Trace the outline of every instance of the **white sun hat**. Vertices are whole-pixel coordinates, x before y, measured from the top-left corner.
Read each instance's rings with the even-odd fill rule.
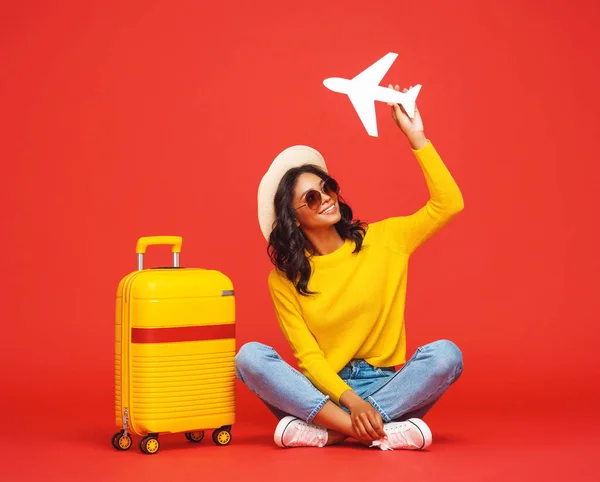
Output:
[[[308,146],[301,145],[297,145],[288,148],[281,152],[275,159],[263,177],[259,185],[258,192],[258,215],[260,228],[266,240],[268,241],[275,220],[274,197],[280,182],[283,177],[289,169],[306,164],[312,164],[322,169],[327,173],[327,168],[323,156],[316,150]]]

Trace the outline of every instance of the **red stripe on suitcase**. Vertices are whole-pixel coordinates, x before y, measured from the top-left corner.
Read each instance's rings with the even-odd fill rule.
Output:
[[[161,343],[191,341],[197,341],[235,338],[235,324],[226,324],[224,325],[190,326],[186,327],[160,328],[132,328],[131,335],[131,343]]]

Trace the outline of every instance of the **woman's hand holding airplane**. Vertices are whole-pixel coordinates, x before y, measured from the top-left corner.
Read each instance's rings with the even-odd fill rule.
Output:
[[[391,107],[392,116],[396,124],[407,137],[413,149],[417,150],[422,148],[427,144],[427,140],[424,131],[423,123],[417,106],[415,103],[414,117],[410,118],[400,104],[394,103],[388,103]],[[390,83],[388,87],[400,92],[400,88],[397,84],[394,88]],[[404,88],[401,92],[406,93],[409,89]]]

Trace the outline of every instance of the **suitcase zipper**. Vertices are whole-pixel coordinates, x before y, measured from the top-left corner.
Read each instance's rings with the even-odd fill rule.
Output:
[[[127,435],[128,433],[128,408],[126,407],[124,408],[123,417],[123,423],[124,435]]]
[[[139,275],[140,271],[136,271],[131,274],[124,288],[123,297],[122,317],[121,321],[122,333],[122,347],[121,370],[122,376],[121,381],[122,385],[121,394],[121,404],[123,411],[123,428],[127,434],[130,419],[128,406],[131,402],[130,384],[131,386],[130,373],[131,366],[130,341],[131,328],[130,323],[131,319],[130,315],[131,287],[135,278]],[[124,322],[127,318],[127,323]]]

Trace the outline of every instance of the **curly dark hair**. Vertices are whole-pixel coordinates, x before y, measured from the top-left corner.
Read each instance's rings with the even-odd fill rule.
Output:
[[[324,180],[328,179],[329,175],[317,166],[306,164],[288,170],[279,183],[274,200],[274,205],[276,217],[269,239],[267,251],[272,263],[281,271],[285,273],[287,277],[294,285],[297,292],[304,296],[318,294],[308,290],[308,283],[311,273],[309,258],[305,253],[306,248],[311,248],[310,243],[302,231],[296,224],[296,214],[292,204],[294,190],[298,177],[304,173],[312,173]],[[362,248],[363,239],[366,232],[366,224],[358,220],[353,220],[352,209],[338,196],[339,207],[341,215],[341,220],[335,224],[335,229],[344,240],[351,238],[355,243],[354,253],[358,253]]]

